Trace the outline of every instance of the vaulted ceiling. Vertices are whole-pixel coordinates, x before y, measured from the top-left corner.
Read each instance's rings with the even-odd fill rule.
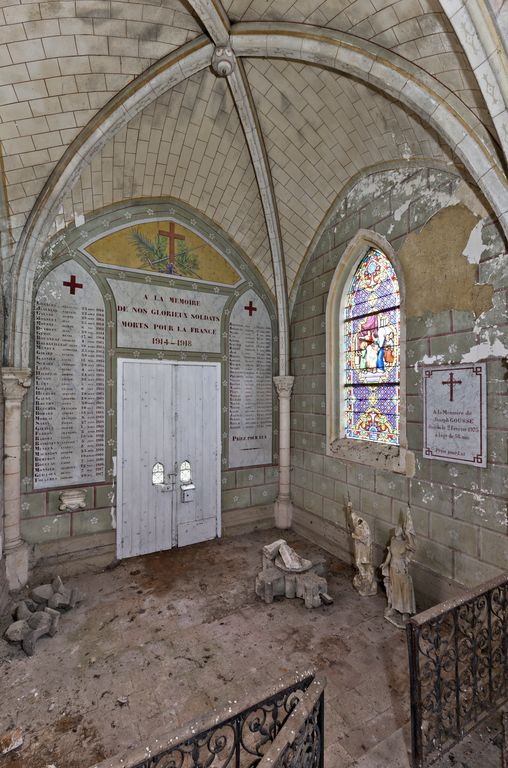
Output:
[[[501,147],[508,145],[508,120],[502,74],[506,68],[501,7],[478,0],[477,7],[488,16],[490,38],[460,0],[295,0],[193,0],[52,0],[32,3],[3,0],[0,10],[0,128],[5,213],[1,233],[6,267],[18,248],[18,267],[57,228],[110,204],[140,196],[173,196],[203,212],[237,241],[276,293],[282,316],[287,315],[287,299],[310,242],[342,187],[354,176],[382,163],[437,162],[452,164],[476,162],[481,180],[493,171],[495,184],[504,183]],[[219,73],[212,60],[213,46],[231,46],[231,67]],[[178,72],[155,89],[154,70]],[[413,90],[419,82],[426,89],[421,108]],[[386,77],[373,74],[381,64],[388,67]],[[473,136],[474,152],[460,147]],[[459,137],[453,120],[466,127]],[[295,53],[287,51],[300,34]],[[95,149],[85,143],[86,136],[95,140]],[[136,88],[137,101],[127,102]]]

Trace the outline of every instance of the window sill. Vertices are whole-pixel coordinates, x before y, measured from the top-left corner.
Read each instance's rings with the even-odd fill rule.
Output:
[[[382,445],[345,438],[336,438],[327,445],[327,455],[337,458],[354,462],[405,475],[413,478],[415,471],[415,460],[414,453],[401,446]]]

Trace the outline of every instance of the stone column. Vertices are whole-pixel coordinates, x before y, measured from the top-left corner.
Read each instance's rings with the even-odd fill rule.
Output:
[[[21,405],[31,381],[31,371],[27,369],[20,369],[4,367],[2,371],[2,379],[4,402],[4,547],[7,580],[10,590],[17,590],[24,586],[28,579],[28,545],[22,541],[20,534],[21,499]]]
[[[290,497],[290,401],[294,378],[290,376],[276,376],[274,382],[279,398],[279,493],[274,505],[275,527],[282,529],[290,528],[292,521],[292,505]]]

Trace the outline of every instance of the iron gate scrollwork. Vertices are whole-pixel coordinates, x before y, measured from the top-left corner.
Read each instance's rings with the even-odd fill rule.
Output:
[[[446,602],[412,618],[407,626],[411,691],[412,749],[413,766],[419,768],[430,765],[462,738],[471,727],[488,713],[508,699],[508,578],[505,574],[453,601]]]
[[[266,750],[273,742],[313,680],[313,675],[309,675],[260,702],[217,722],[197,734],[192,727],[188,736],[159,751],[154,750],[141,761],[126,761],[121,763],[129,768],[256,768],[262,759]],[[107,768],[107,761],[96,768]]]

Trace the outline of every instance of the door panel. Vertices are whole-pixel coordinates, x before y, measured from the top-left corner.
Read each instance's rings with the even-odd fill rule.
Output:
[[[164,361],[118,360],[118,446],[117,557],[122,558],[158,551],[214,538],[220,532],[220,507],[219,498],[220,452],[219,365],[171,363]],[[190,460],[194,489],[188,502],[181,501],[180,463]],[[164,485],[154,484],[152,476],[153,466],[158,463],[164,466]]]

